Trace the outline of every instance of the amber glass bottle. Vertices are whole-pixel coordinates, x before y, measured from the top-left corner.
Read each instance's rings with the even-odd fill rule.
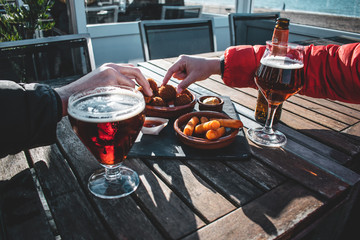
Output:
[[[290,20],[287,18],[278,18],[273,32],[272,41],[274,43],[285,44],[288,42],[289,30],[289,24]],[[258,90],[257,106],[256,104],[255,114],[255,118],[258,122],[265,123],[266,121],[268,110],[268,104],[265,98],[262,93]],[[273,124],[277,124],[280,119],[281,114],[282,110],[282,103],[277,109],[275,115]],[[274,47],[272,51],[273,51],[273,54],[278,55],[283,54],[279,51],[280,52],[275,52],[279,50]]]

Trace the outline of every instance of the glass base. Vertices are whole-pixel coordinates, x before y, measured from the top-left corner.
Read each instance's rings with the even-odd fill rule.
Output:
[[[276,130],[271,133],[269,133],[263,128],[256,128],[254,129],[248,129],[247,134],[248,138],[253,142],[259,145],[269,147],[280,147],[284,146],[287,142],[287,140],[286,136],[282,133]]]
[[[137,188],[139,184],[139,179],[138,174],[134,171],[128,168],[121,166],[118,173],[110,178],[106,178],[105,169],[100,169],[102,170],[97,171],[90,176],[88,186],[89,190],[96,196],[101,198],[108,199],[119,198],[124,197],[134,192]]]

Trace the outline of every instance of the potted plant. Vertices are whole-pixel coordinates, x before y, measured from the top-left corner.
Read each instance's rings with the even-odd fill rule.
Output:
[[[49,9],[53,6],[54,2],[53,0],[23,0],[24,5],[18,7],[13,4],[6,3],[5,0],[0,0],[0,1],[4,6],[6,14],[0,16],[0,42],[9,41],[14,41],[24,39],[29,39],[33,38],[40,37],[43,31],[51,30],[54,27],[55,23],[49,14]]]

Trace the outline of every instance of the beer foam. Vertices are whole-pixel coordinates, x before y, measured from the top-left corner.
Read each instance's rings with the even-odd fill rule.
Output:
[[[288,69],[298,69],[303,68],[304,65],[303,62],[297,60],[291,59],[287,57],[281,56],[267,56],[269,57],[262,58],[260,61],[261,64],[275,68]]]
[[[135,116],[141,113],[145,108],[145,103],[141,94],[120,89],[115,90],[110,92],[102,92],[96,93],[78,98],[74,102],[70,103],[68,111],[71,116],[82,121],[89,122],[94,122],[98,123],[103,122],[109,122],[125,120]]]

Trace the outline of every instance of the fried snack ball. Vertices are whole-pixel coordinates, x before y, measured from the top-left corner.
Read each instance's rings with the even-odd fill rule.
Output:
[[[175,99],[177,94],[176,92],[176,88],[174,86],[170,85],[166,84],[168,85],[162,86],[160,87],[158,93],[159,96],[165,101],[170,101]]]
[[[137,90],[141,92],[143,94],[146,105],[147,103],[148,105],[151,101],[152,99],[153,98],[148,96],[144,93],[143,88],[141,85]]]
[[[150,104],[154,106],[166,106],[166,102],[160,97],[156,97],[152,98],[152,100]]]
[[[188,104],[191,102],[191,99],[187,94],[183,93],[181,94],[180,94],[177,96],[176,97],[174,103],[175,106],[180,106]]]
[[[148,78],[147,80],[149,83],[154,95],[157,95],[158,93],[158,88],[157,84],[155,80],[151,78]]]

